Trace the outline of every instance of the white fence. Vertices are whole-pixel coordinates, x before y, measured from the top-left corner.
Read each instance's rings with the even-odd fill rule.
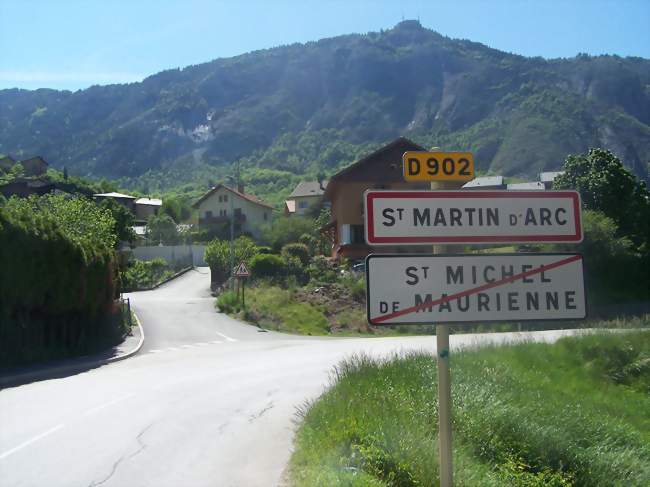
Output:
[[[131,250],[133,258],[148,261],[158,258],[162,258],[170,264],[177,264],[199,266],[206,266],[204,258],[205,245],[175,245],[171,246],[147,246],[137,247]]]

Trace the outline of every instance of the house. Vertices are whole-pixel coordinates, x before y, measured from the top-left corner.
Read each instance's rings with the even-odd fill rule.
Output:
[[[539,176],[540,181],[546,189],[552,189],[555,178],[560,175],[565,173],[564,171],[557,171],[553,172],[541,172]]]
[[[14,196],[25,198],[34,195],[40,196],[55,191],[56,185],[53,183],[37,180],[33,180],[22,178],[17,178],[6,184],[0,186],[0,194],[7,198]]]
[[[273,207],[253,196],[245,193],[243,185],[239,185],[237,190],[224,185],[220,184],[211,189],[192,205],[198,210],[199,218],[198,222],[199,228],[215,230],[222,228],[228,228],[232,216],[234,220],[234,229],[236,234],[249,234],[257,238],[261,235],[261,226],[266,223],[271,223]]]
[[[157,215],[161,209],[162,203],[162,199],[150,198],[139,198],[135,200],[135,219],[138,221],[147,221],[150,216]]]
[[[4,157],[0,157],[0,170],[4,171],[5,172],[9,172],[12,168],[17,162],[16,160],[9,156],[2,156]]]
[[[112,199],[117,202],[121,204],[135,214],[135,203],[136,197],[120,193],[114,192],[110,192],[108,193],[102,193],[94,194],[93,197],[95,201],[100,202],[106,199]]]
[[[475,190],[501,190],[506,189],[506,185],[503,176],[487,176],[483,177],[478,177],[468,182],[462,186],[462,189]]]
[[[298,184],[285,202],[285,215],[289,216],[293,215],[297,215],[301,216],[306,214],[309,210],[320,203],[327,185],[327,181],[320,182],[318,181],[305,181]]]
[[[370,252],[395,253],[415,253],[430,252],[432,247],[420,246],[371,247],[366,244],[364,230],[363,195],[367,189],[384,189],[401,190],[414,189],[429,189],[430,183],[408,183],[404,181],[402,167],[402,155],[407,151],[425,151],[426,149],[405,138],[400,137],[337,173],[330,180],[324,193],[324,200],[331,202],[331,221],[320,230],[329,235],[332,242],[331,256],[337,259],[343,257],[351,259],[365,258]]]
[[[37,156],[32,158],[20,161],[20,164],[23,166],[25,175],[28,176],[39,176],[45,174],[48,168],[48,164],[41,156]]]
[[[546,188],[542,182],[536,181],[534,182],[513,183],[507,184],[507,190],[543,190]]]

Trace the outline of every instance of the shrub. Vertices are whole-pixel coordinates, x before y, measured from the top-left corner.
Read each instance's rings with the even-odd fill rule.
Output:
[[[336,282],[337,278],[337,273],[336,266],[327,258],[323,256],[315,256],[312,261],[307,270],[310,280],[314,282],[317,285]]]
[[[274,254],[257,254],[250,260],[250,270],[254,278],[275,277],[280,276],[285,274],[286,268],[285,260],[281,256]]]
[[[33,197],[25,199],[11,198],[0,209],[0,353],[3,363],[17,363],[52,357],[52,351],[58,348],[63,356],[83,352],[102,338],[120,331],[108,318],[116,312],[114,301],[116,293],[114,220],[109,211],[98,208],[94,203],[83,198],[65,198],[61,196],[50,195],[39,198]]]
[[[122,284],[124,292],[150,288],[167,278],[172,276],[173,272],[165,260],[161,258],[157,258],[150,261],[135,260],[129,263],[127,268],[122,275]]]
[[[218,279],[219,282],[224,282],[230,275],[230,241],[215,239],[206,246],[204,257],[206,262],[210,267],[214,276]],[[249,262],[251,258],[257,254],[258,248],[251,238],[245,236],[241,236],[234,241],[233,249],[234,251],[234,266],[241,262]]]
[[[309,248],[305,244],[299,243],[290,243],[292,244],[287,244],[283,247],[281,252],[283,256],[291,256],[297,258],[301,264],[305,266],[309,264],[310,256]]]
[[[225,291],[218,296],[217,301],[217,305],[220,311],[224,313],[235,313],[240,311],[241,307],[241,302],[238,298],[237,294],[232,291]]]

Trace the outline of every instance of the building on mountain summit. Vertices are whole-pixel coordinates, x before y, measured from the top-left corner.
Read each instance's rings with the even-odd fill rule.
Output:
[[[257,238],[261,235],[261,228],[264,224],[271,223],[273,207],[253,196],[245,193],[243,185],[239,185],[236,190],[220,183],[211,189],[192,205],[198,212],[198,224],[200,229],[217,230],[221,228],[227,230],[232,216],[234,220],[234,230],[236,234],[249,234]]]

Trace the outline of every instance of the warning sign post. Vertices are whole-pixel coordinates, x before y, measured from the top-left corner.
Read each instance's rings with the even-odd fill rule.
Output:
[[[438,323],[464,323],[493,321],[568,320],[586,318],[586,308],[582,258],[579,254],[536,254],[521,254],[381,255],[369,255],[366,261],[367,283],[367,319],[372,325]]]

